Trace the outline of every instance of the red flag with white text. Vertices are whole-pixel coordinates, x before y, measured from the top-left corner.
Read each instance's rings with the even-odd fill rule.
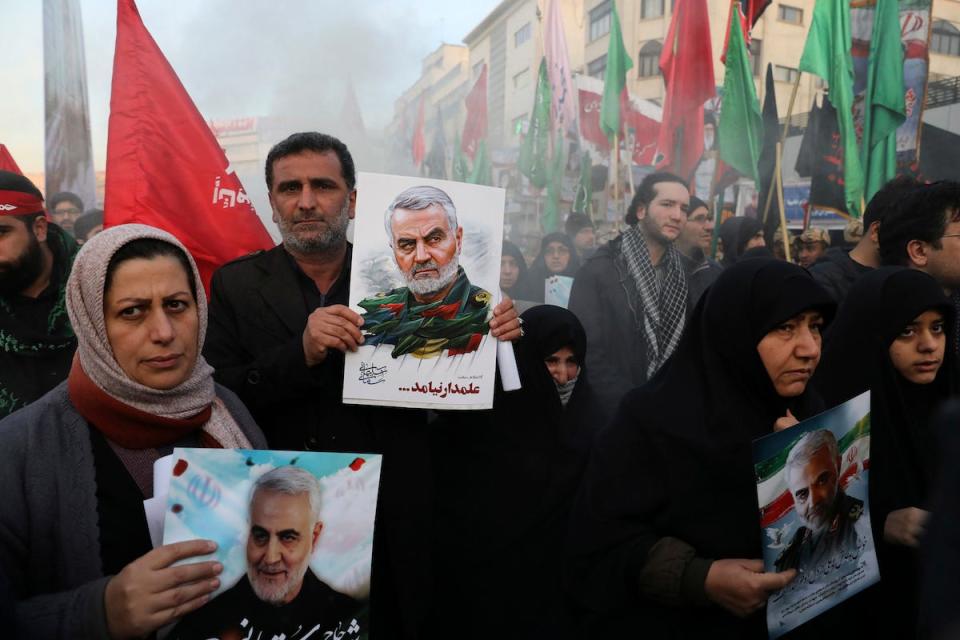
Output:
[[[274,243],[258,217],[237,176],[230,168],[224,152],[163,54],[145,27],[133,0],[118,0],[117,34],[112,85],[107,152],[104,218],[107,227],[128,223],[146,224],[168,231],[185,245],[196,261],[206,288],[214,271],[224,263],[253,251],[273,247]]]

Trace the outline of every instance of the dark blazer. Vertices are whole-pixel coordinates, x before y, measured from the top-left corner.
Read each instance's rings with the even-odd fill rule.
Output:
[[[374,571],[371,609],[373,638],[414,637],[425,619],[431,585],[428,541],[431,529],[432,480],[425,412],[342,404],[343,354],[332,349],[323,363],[315,367],[307,367],[301,339],[310,312],[294,266],[281,245],[264,252],[258,252],[224,265],[213,275],[204,356],[216,370],[215,379],[237,393],[258,421],[272,449],[338,451],[384,454],[374,545]],[[321,305],[348,304],[350,255],[348,251],[340,281],[322,298]]]

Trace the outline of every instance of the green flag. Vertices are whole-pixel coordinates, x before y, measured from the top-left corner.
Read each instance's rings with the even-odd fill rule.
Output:
[[[461,142],[460,135],[458,132],[455,137],[455,141],[452,171],[452,179],[455,181],[466,182],[469,175],[467,161],[461,149]]]
[[[541,189],[547,184],[547,165],[550,125],[551,90],[548,78],[546,60],[542,58],[539,68],[537,85],[532,113],[527,132],[520,149],[518,165],[521,173],[526,176],[534,187]]]
[[[590,216],[590,208],[592,197],[592,163],[591,158],[588,152],[584,151],[581,156],[580,169],[580,177],[574,198],[572,209],[573,212]]]
[[[559,204],[561,187],[565,166],[565,154],[563,134],[558,132],[554,147],[554,153],[548,168],[547,198],[541,223],[544,233],[549,233],[559,230]]]
[[[625,87],[627,73],[633,66],[632,59],[624,46],[620,24],[616,8],[616,2],[611,0],[611,23],[604,81],[604,90],[601,103],[600,120],[601,128],[611,140],[621,130],[621,95]]]
[[[850,0],[817,0],[810,30],[799,65],[800,70],[812,73],[826,81],[829,87],[829,99],[836,109],[844,157],[844,187],[847,209],[853,215],[859,218],[864,192],[864,179],[852,112],[854,74],[851,50],[852,44],[850,21]]]
[[[721,159],[740,173],[753,179],[759,189],[760,184],[758,164],[762,150],[764,125],[740,20],[738,18],[739,2],[730,7],[733,13],[729,22],[729,36],[726,56],[723,100],[718,132],[718,142]]]
[[[478,145],[474,160],[474,166],[467,180],[471,184],[487,185],[488,186],[492,185],[491,175],[492,171],[489,158],[485,139],[481,139]]]
[[[906,118],[903,66],[904,62],[898,2],[894,0],[877,0],[875,10],[868,65],[867,88],[864,97],[864,126],[862,139],[861,160],[866,179],[865,197],[867,201],[887,182],[896,176],[896,131]]]

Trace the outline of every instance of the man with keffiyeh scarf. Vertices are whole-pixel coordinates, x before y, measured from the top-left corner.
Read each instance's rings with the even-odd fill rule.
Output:
[[[32,402],[66,379],[77,343],[64,306],[64,291],[77,245],[69,235],[47,220],[42,195],[29,179],[15,173],[0,171],[0,418]]]
[[[676,249],[674,243],[684,228],[690,196],[686,182],[670,173],[655,173],[646,177],[639,186],[628,209],[626,220],[629,226],[621,235],[599,249],[576,275],[568,307],[578,316],[586,331],[588,340],[588,365],[592,373],[595,391],[606,407],[616,407],[626,392],[652,378],[673,352],[683,332],[686,316],[692,305],[690,279],[694,263]]]

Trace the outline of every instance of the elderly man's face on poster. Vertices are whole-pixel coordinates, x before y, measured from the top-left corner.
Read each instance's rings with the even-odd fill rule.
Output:
[[[250,507],[250,530],[247,546],[248,577],[254,591],[261,600],[277,605],[289,603],[298,595],[308,568],[310,557],[316,545],[322,526],[313,516],[308,493],[290,495],[267,490],[260,490],[255,494]]]
[[[422,210],[395,209],[391,221],[392,244],[397,265],[407,286],[415,295],[424,296],[439,293],[456,278],[462,241],[462,227],[452,229],[445,209],[440,204],[433,204]]]
[[[822,531],[829,523],[833,514],[833,507],[838,491],[838,471],[836,459],[831,456],[829,447],[823,446],[814,452],[802,467],[791,470],[788,474],[788,481],[798,515],[807,527],[816,532]]]

